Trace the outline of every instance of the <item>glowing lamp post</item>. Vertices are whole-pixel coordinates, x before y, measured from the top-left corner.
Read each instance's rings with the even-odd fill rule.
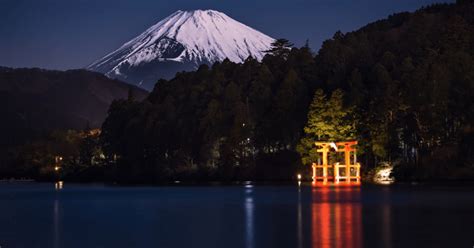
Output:
[[[60,173],[61,167],[61,162],[63,159],[63,157],[61,156],[55,156],[55,162],[54,171],[56,172],[56,176],[58,179],[59,181],[60,176],[59,171]]]
[[[55,171],[57,171],[61,168],[60,165],[60,164],[63,159],[63,157],[61,156],[55,156]]]

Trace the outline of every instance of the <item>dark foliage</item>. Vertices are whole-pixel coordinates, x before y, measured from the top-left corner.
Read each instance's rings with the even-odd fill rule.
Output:
[[[12,173],[23,171],[23,167],[19,167],[19,163],[25,165],[19,156],[25,152],[26,147],[40,140],[49,139],[52,131],[71,129],[81,130],[87,127],[96,128],[101,126],[106,116],[110,104],[114,99],[127,98],[128,94],[141,101],[146,97],[147,92],[119,81],[110,79],[101,74],[84,70],[56,71],[37,69],[15,69],[0,67],[0,137],[0,178],[15,176],[32,176],[28,173]]]
[[[310,148],[316,139],[335,140],[356,138],[359,142],[358,158],[365,170],[387,162],[396,165],[395,173],[398,180],[444,180],[474,179],[474,2],[459,0],[457,4],[432,5],[412,13],[396,14],[349,33],[337,32],[332,39],[326,40],[316,55],[307,47],[295,48],[285,39],[278,39],[261,62],[249,58],[240,65],[226,60],[211,67],[204,65],[194,72],[178,73],[173,80],[160,80],[147,98],[142,100],[138,91],[119,90],[127,99],[111,101],[117,95],[109,87],[117,82],[96,85],[107,78],[83,71],[51,72],[0,68],[0,98],[4,144],[24,144],[17,149],[2,149],[0,172],[15,176],[27,175],[42,178],[52,176],[72,180],[115,180],[128,183],[179,180],[287,180],[309,168],[308,164],[318,157]],[[70,124],[83,125],[89,121],[93,127],[102,121],[98,117],[111,102],[100,136],[75,131],[55,132],[45,138],[31,141],[34,133],[53,128],[71,128]],[[52,171],[57,154],[64,156],[60,173]],[[75,82],[65,87],[64,81]],[[102,106],[100,99],[108,99]],[[12,163],[18,167],[4,167]]]
[[[456,4],[433,5],[412,13],[400,13],[347,34],[337,32],[332,39],[326,41],[315,57],[307,47],[287,49],[291,45],[285,39],[278,40],[261,63],[249,58],[242,64],[234,64],[227,60],[209,67],[201,66],[196,72],[182,73],[170,81],[160,80],[145,102],[116,101],[109,110],[109,116],[103,126],[102,140],[107,156],[117,157],[118,179],[132,181],[156,181],[188,178],[201,179],[289,179],[302,167],[296,148],[301,139],[308,116],[308,108],[316,89],[322,89],[326,96],[339,88],[343,95],[343,106],[350,110],[350,120],[343,121],[355,126],[356,136],[361,145],[359,157],[365,168],[371,168],[383,161],[399,164],[397,171],[399,179],[441,179],[473,177],[473,124],[474,110],[472,105],[474,82],[474,5],[469,1],[461,1]],[[331,113],[330,107],[323,111]]]

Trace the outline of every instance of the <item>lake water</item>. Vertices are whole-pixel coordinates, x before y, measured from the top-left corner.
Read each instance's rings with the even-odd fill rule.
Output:
[[[64,184],[62,189],[56,190],[54,184],[24,183],[0,183],[0,248],[21,247],[223,247],[412,247],[474,247],[474,187],[411,186],[363,186],[359,188],[315,188],[308,186],[254,186],[250,185],[228,186],[119,187]]]

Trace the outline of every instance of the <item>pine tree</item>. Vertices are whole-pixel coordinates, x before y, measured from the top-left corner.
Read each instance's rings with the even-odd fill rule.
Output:
[[[266,53],[271,55],[277,57],[285,59],[287,58],[290,52],[293,45],[293,44],[288,41],[287,39],[281,39],[283,38],[275,40],[271,45],[271,47],[269,50],[265,51]]]
[[[317,141],[341,141],[353,139],[355,138],[355,125],[352,114],[352,108],[345,107],[343,103],[343,92],[340,90],[335,90],[328,100],[322,89],[318,89],[315,93],[314,97],[309,109],[307,125],[304,128],[304,136],[297,147],[297,152],[300,154],[303,164],[308,164],[315,161],[319,157],[313,144]]]

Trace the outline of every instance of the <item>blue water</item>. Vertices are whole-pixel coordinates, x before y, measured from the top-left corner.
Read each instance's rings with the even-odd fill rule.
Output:
[[[474,187],[400,186],[363,186],[359,188],[313,188],[309,186],[254,186],[250,185],[226,186],[117,187],[94,185],[75,185],[65,183],[60,190],[55,189],[54,184],[26,183],[0,183],[0,244],[1,248],[21,247],[230,247],[472,247],[474,243]]]

